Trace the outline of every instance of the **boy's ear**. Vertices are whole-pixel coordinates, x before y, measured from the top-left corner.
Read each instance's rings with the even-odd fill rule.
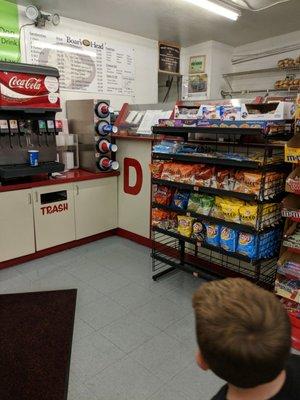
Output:
[[[209,367],[205,361],[200,351],[198,350],[196,353],[196,361],[198,365],[201,369],[205,371],[209,370]]]

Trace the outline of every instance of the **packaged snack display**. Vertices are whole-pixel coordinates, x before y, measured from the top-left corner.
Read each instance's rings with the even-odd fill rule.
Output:
[[[154,161],[153,163],[149,165],[151,174],[152,174],[152,177],[156,179],[160,179],[162,174],[163,168],[166,163],[161,161]]]
[[[254,259],[256,257],[257,253],[257,236],[252,234],[241,232],[240,232],[238,237],[237,252],[250,258],[250,259]]]
[[[214,198],[213,196],[205,195],[201,195],[196,193],[192,193],[190,196],[188,206],[188,210],[199,214],[205,215],[209,215],[211,210],[214,203]]]
[[[204,165],[199,165],[199,164],[195,166],[194,175],[194,183],[196,186],[209,187],[211,186],[212,180],[214,176],[215,171],[215,167],[208,166]]]
[[[255,205],[246,204],[245,206],[241,206],[239,209],[239,212],[240,222],[246,225],[249,225],[255,227],[256,225],[258,209],[258,207],[259,206]]]
[[[177,224],[177,217],[176,213],[166,211],[158,209],[159,208],[153,208],[152,211],[152,226],[157,227],[159,227],[163,229],[172,229],[176,228]]]
[[[187,237],[191,237],[194,219],[195,218],[184,216],[177,216],[178,222],[178,233],[183,236]]]
[[[238,233],[236,230],[226,227],[222,226],[221,228],[220,235],[220,244],[223,249],[230,252],[235,252],[236,250],[237,245]]]
[[[241,221],[240,220],[239,211],[241,206],[238,204],[230,203],[226,203],[222,202],[220,205],[224,218],[226,221],[237,222],[237,223]]]
[[[176,181],[176,170],[178,169],[175,163],[164,163],[163,166],[161,174],[161,179],[171,181]]]
[[[206,230],[206,243],[210,245],[218,247],[220,244],[220,225],[216,224],[212,224],[207,222],[204,222],[204,223]]]
[[[258,194],[261,186],[262,178],[262,173],[243,171],[238,171],[235,175],[236,182],[234,187],[234,191],[242,193],[253,194]]]
[[[198,208],[200,207],[201,199],[201,195],[196,193],[191,193],[190,196],[187,209],[192,212],[198,213]]]
[[[166,186],[157,185],[154,189],[153,197],[153,201],[158,204],[169,206],[172,199],[172,195],[173,193],[172,189]]]
[[[219,168],[215,170],[214,178],[213,176],[212,180],[212,184],[211,186],[219,189],[226,190],[233,190],[235,181],[234,176],[234,170],[230,169],[221,169]]]
[[[163,141],[159,143],[154,145],[152,151],[154,152],[166,154],[171,154],[176,152],[180,145],[177,141],[173,141],[163,140]]]
[[[190,193],[188,192],[177,190],[173,197],[172,203],[171,205],[175,208],[179,209],[180,210],[186,210],[188,204],[189,198]]]
[[[180,166],[179,175],[180,173],[179,180],[182,183],[193,184],[194,182],[194,178],[195,166],[190,164],[183,164]]]
[[[200,222],[194,222],[193,227],[192,234],[193,238],[194,238],[199,241],[203,241],[205,236],[205,230],[204,225]]]

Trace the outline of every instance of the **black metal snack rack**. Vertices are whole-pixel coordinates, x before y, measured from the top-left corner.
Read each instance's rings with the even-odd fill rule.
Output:
[[[227,168],[233,177],[229,187],[222,187],[217,183],[203,185],[182,179],[170,179],[152,174],[152,190],[162,186],[191,193],[239,199],[247,205],[255,206],[256,214],[254,223],[246,220],[232,220],[209,213],[203,214],[186,209],[180,209],[172,204],[163,204],[152,199],[152,216],[154,210],[162,210],[172,215],[181,215],[192,217],[194,221],[214,224],[229,228],[239,233],[251,234],[255,240],[256,256],[250,256],[237,251],[228,251],[221,246],[210,245],[205,238],[182,235],[175,226],[152,221],[152,279],[156,280],[166,274],[177,269],[191,273],[199,278],[212,279],[227,277],[245,277],[264,287],[272,288],[275,280],[276,264],[282,232],[282,225],[280,203],[284,195],[284,186],[288,170],[284,160],[284,146],[282,141],[289,138],[290,134],[283,131],[274,134],[267,129],[240,128],[236,129],[225,128],[179,127],[153,126],[153,135],[165,135],[166,140],[175,141],[184,149],[173,153],[165,153],[154,150],[152,156],[152,163],[179,163],[178,168],[183,165],[200,165],[222,170]],[[261,177],[254,190],[237,183],[236,177],[246,172]],[[261,255],[263,243],[269,232],[275,233],[278,237],[273,253]],[[195,152],[184,153],[185,146],[195,146]],[[235,153],[242,157],[234,157]],[[272,212],[267,208],[272,206]]]

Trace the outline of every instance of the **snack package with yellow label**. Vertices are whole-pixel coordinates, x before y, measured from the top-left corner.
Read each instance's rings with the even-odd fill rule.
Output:
[[[246,225],[252,226],[255,227],[256,225],[258,211],[258,207],[259,206],[255,205],[246,204],[245,206],[241,206],[239,210],[240,220],[240,222]]]
[[[177,216],[178,220],[178,233],[183,236],[187,237],[191,237],[192,233],[193,223],[195,219],[191,217],[185,216]]]

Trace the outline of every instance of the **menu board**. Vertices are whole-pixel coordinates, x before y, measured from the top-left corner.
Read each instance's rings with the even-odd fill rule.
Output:
[[[134,96],[135,92],[135,56],[134,49],[114,41],[100,41],[89,38],[65,34],[33,28],[29,28],[25,33],[25,53],[26,63],[52,66],[58,68],[60,75],[60,90],[113,94],[128,96]]]

